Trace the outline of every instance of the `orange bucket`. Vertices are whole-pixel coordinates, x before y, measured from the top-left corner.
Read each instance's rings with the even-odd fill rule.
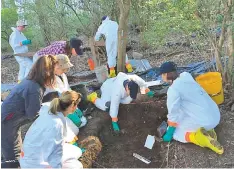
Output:
[[[218,72],[209,72],[204,74],[203,74],[196,77],[196,80],[201,86],[210,96],[216,103],[217,104],[222,104],[224,101],[224,96],[222,84],[222,78],[220,73]]]

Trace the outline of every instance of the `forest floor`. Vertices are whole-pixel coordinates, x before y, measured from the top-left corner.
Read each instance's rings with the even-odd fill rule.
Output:
[[[113,132],[111,125],[111,120],[108,114],[97,109],[94,110],[88,117],[88,124],[84,128],[80,130],[79,137],[81,140],[90,135],[98,136],[102,143],[103,148],[97,159],[93,164],[93,167],[102,168],[163,168],[167,167],[174,168],[184,167],[189,168],[230,168],[234,167],[234,112],[230,110],[228,103],[231,97],[228,90],[225,90],[225,102],[220,106],[221,116],[221,121],[216,130],[219,142],[224,146],[224,155],[218,155],[208,149],[199,147],[192,144],[183,144],[173,140],[170,144],[161,142],[156,140],[152,150],[145,148],[144,145],[147,135],[157,135],[157,128],[163,120],[166,120],[167,111],[166,104],[166,97],[148,99],[144,96],[139,96],[136,102],[128,105],[120,105],[119,116],[119,124],[121,129],[120,133]],[[167,47],[167,49],[154,50],[134,47],[134,50],[143,54],[145,59],[148,59],[152,67],[154,66],[158,66],[166,60],[170,60],[175,62],[180,66],[195,62],[210,59],[206,56],[200,54],[189,46],[184,46],[180,49],[184,50],[180,54],[164,57],[175,49]],[[2,60],[1,65],[1,83],[16,83],[18,70],[18,65],[14,58],[7,58]],[[74,65],[70,73],[82,71],[88,71],[87,57],[80,58],[74,57],[71,60]],[[151,164],[146,164],[132,156],[134,152],[150,160]],[[24,126],[23,135],[24,136],[30,124]]]

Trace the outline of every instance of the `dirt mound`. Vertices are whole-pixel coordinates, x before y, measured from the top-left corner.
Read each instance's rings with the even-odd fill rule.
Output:
[[[89,137],[80,142],[79,144],[81,147],[86,149],[87,150],[83,153],[81,158],[79,159],[83,165],[84,168],[91,168],[92,166],[93,161],[96,160],[96,159],[98,155],[101,151],[102,147],[102,145],[99,139],[97,138],[99,137],[90,136]]]
[[[92,113],[93,118],[89,121],[88,125],[84,129],[80,131],[80,139],[86,135],[94,135],[99,136],[103,146],[103,149],[100,153],[96,161],[93,165],[93,167],[108,167],[106,168],[113,167],[160,167],[161,162],[162,158],[160,154],[161,147],[160,143],[156,141],[152,150],[145,148],[144,145],[146,138],[148,134],[153,135],[157,135],[157,128],[166,117],[165,100],[158,101],[157,99],[149,99],[142,95],[138,97],[137,101],[128,105],[120,105],[119,114],[119,125],[121,130],[119,133],[115,133],[112,128],[111,123],[111,119],[107,113],[98,110]],[[133,157],[133,153],[137,153],[152,161],[148,166],[144,163]]]

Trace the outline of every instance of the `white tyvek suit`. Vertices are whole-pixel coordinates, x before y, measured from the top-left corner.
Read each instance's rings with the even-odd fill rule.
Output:
[[[59,111],[57,115],[49,114],[48,111],[46,113],[42,113],[31,126],[28,131],[25,137],[23,144],[22,150],[23,154],[20,158],[20,164],[21,168],[49,168],[47,167],[56,168],[83,168],[82,164],[77,159],[82,155],[81,149],[77,147],[70,144],[65,143],[64,139],[66,135],[67,131],[66,126],[66,121],[64,115]]]
[[[107,59],[108,66],[111,68],[111,67],[115,67],[117,62],[116,63],[117,55],[118,37],[118,23],[109,19],[109,17],[107,17],[102,23],[99,27],[97,33],[96,31],[95,40],[98,41],[99,41],[102,35],[104,35],[106,40],[105,45],[106,45]],[[126,54],[126,63],[128,63],[128,58]]]
[[[49,93],[51,92],[58,91],[60,94],[66,91],[70,91],[71,89],[69,85],[67,77],[65,73],[64,72],[61,76],[63,80],[63,82],[60,77],[56,75],[55,78],[56,83],[54,88],[46,88],[46,90],[44,94],[44,96]],[[68,118],[66,116],[66,118],[68,122],[67,125],[68,123],[68,128],[72,130],[71,131],[77,135],[78,135],[79,129],[76,125],[74,125],[72,121]],[[81,122],[82,122],[80,127],[82,127],[86,125],[87,123],[87,119],[83,116],[82,115]]]
[[[53,89],[51,88],[46,88],[46,90],[44,94],[45,95],[51,92],[58,91],[59,93],[63,93],[62,92],[71,90],[70,86],[69,85],[67,77],[65,73],[64,72],[61,76],[63,80],[63,82],[60,77],[56,75],[55,78],[56,83],[54,88]]]
[[[12,48],[14,52],[14,54],[20,53],[24,53],[28,52],[28,47],[29,46],[25,45],[20,46],[20,42],[27,40],[27,39],[22,32],[18,31],[16,28],[12,27],[11,29],[13,30],[12,34],[11,34],[9,39],[9,43]],[[17,56],[15,56],[15,58],[19,65],[19,69],[18,80],[21,81],[27,76],[31,68],[33,63],[31,58],[27,57]]]
[[[65,138],[64,138],[66,142],[70,142],[73,141],[74,138],[78,135],[79,131],[79,129],[69,118],[65,117],[66,123],[66,133]],[[50,104],[52,102],[45,102],[47,103],[43,103],[41,108],[39,112],[40,115],[47,114],[49,110]]]
[[[180,75],[173,83],[169,88],[167,94],[168,121],[177,124],[177,126],[173,138],[181,142],[188,142],[184,139],[187,132],[193,132],[197,131],[200,127],[204,127],[207,130],[213,129],[219,124],[220,118],[220,114],[218,106],[216,104],[205,91],[193,78],[189,73],[185,72],[180,74]]]
[[[101,87],[101,98],[97,98],[95,102],[96,107],[97,107],[105,112],[107,107],[105,106],[106,102],[110,102],[111,103],[110,108],[110,112],[109,110],[110,115],[112,118],[116,118],[118,115],[119,105],[120,103],[125,104],[129,104],[133,99],[129,96],[128,96],[126,91],[123,85],[123,82],[126,80],[132,80],[136,82],[139,86],[141,88],[147,88],[147,84],[146,83],[143,79],[136,75],[128,75],[124,73],[120,72],[115,78],[111,78],[106,80]]]

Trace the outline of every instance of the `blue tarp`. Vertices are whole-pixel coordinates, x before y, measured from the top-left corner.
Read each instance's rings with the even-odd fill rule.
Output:
[[[180,73],[184,72],[188,72],[192,74],[202,74],[209,71],[214,71],[215,63],[215,61],[211,62],[203,61],[200,62],[192,63],[186,66],[182,67],[178,67],[178,72]],[[157,80],[161,80],[161,77],[159,73],[159,67],[155,67],[153,68],[148,70],[141,74],[140,75],[141,77],[147,81]]]
[[[211,62],[203,61],[199,62],[198,62],[190,64],[184,67],[178,67],[178,71],[179,73],[186,72],[184,71],[194,74],[192,73],[198,74],[202,74],[209,71],[214,71],[215,63],[215,61]],[[155,67],[137,75],[141,76],[145,81],[148,81],[161,80],[161,76],[159,74],[159,67]],[[17,84],[1,84],[1,92],[8,91],[6,90],[10,90]],[[147,60],[143,60],[144,65],[148,68],[150,67]],[[138,62],[141,63],[142,65],[142,62]],[[136,63],[138,63],[137,61]]]

